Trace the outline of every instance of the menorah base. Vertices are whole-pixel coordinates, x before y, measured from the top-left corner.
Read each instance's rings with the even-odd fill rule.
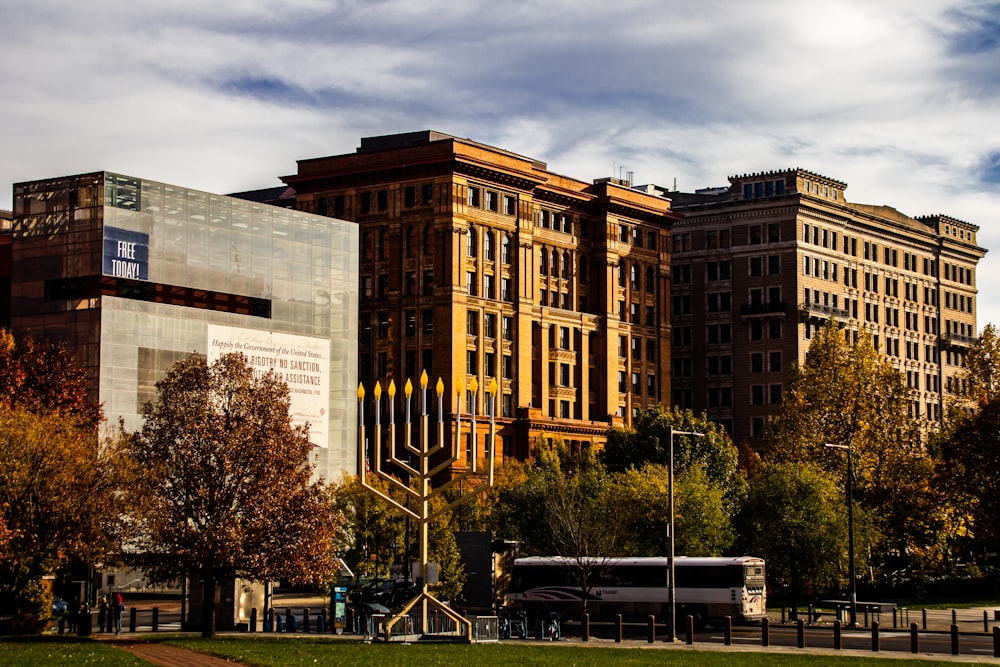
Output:
[[[409,601],[390,619],[385,623],[383,640],[387,642],[392,641],[394,629],[403,623],[403,634],[419,634],[421,640],[455,641],[472,642],[472,626],[471,622],[437,599],[425,590]],[[412,618],[411,612],[416,609],[417,614],[412,627],[408,627],[408,619]]]

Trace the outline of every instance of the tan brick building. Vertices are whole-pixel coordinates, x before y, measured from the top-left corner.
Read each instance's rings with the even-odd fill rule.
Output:
[[[948,391],[962,389],[957,378],[965,351],[976,337],[976,264],[987,252],[976,244],[977,226],[942,215],[912,218],[890,207],[858,204],[845,200],[846,183],[800,169],[731,176],[730,186],[691,193],[662,192],[685,218],[674,226],[672,238],[673,283],[672,287],[673,397],[676,404],[702,411],[727,427],[735,440],[761,446],[759,436],[767,416],[777,411],[792,362],[803,360],[813,333],[831,316],[854,332],[866,327],[887,359],[902,373],[915,393],[910,412],[915,419],[939,421]]]
[[[475,407],[481,434],[487,429],[485,389],[493,377],[498,381],[496,455],[525,457],[539,436],[559,437],[575,446],[602,443],[609,423],[626,423],[637,409],[670,402],[669,271],[669,229],[678,218],[667,199],[639,192],[612,178],[586,182],[549,172],[544,162],[430,130],[396,135],[363,138],[356,153],[298,161],[298,173],[282,179],[296,190],[297,209],[357,222],[360,228],[360,376],[367,389],[394,378],[400,389],[407,378],[417,379],[422,370],[445,383],[445,411],[453,415],[456,387],[477,381],[480,388]],[[473,406],[465,401],[461,410],[467,415]]]

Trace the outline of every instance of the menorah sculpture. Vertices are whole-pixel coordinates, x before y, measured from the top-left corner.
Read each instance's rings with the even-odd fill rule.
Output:
[[[467,639],[471,641],[472,627],[470,622],[430,594],[427,581],[429,553],[428,532],[431,521],[492,486],[494,480],[495,414],[496,379],[491,379],[488,389],[489,441],[483,452],[488,462],[486,478],[482,484],[439,509],[431,511],[431,499],[478,472],[477,463],[478,456],[475,401],[479,383],[474,377],[467,388],[472,395],[470,421],[472,443],[470,460],[468,468],[435,488],[431,487],[432,479],[449,468],[458,461],[462,424],[461,404],[466,390],[462,379],[456,383],[456,418],[454,447],[446,453],[443,404],[444,384],[439,377],[436,386],[438,405],[437,438],[432,446],[429,441],[427,388],[428,378],[425,370],[420,377],[421,399],[420,446],[413,445],[411,411],[412,382],[408,379],[404,387],[405,414],[403,450],[417,459],[415,465],[396,456],[395,383],[392,379],[388,386],[388,454],[385,461],[418,482],[415,489],[382,468],[382,428],[380,421],[382,387],[377,381],[374,386],[374,452],[373,463],[369,472],[363,406],[365,392],[362,383],[358,387],[360,440],[358,466],[361,485],[392,505],[417,522],[419,539],[419,560],[420,592],[385,624],[385,639],[389,640],[393,627],[420,604],[421,634],[428,634],[428,608],[433,608],[453,620]],[[404,505],[368,483],[370,473],[415,502],[417,510],[410,509],[408,502]],[[431,457],[444,451],[448,457],[432,467]]]

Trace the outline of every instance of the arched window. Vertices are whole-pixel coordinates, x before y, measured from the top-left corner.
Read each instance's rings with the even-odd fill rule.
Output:
[[[511,246],[510,237],[504,233],[501,242],[501,260],[503,264],[511,264]]]
[[[548,270],[548,253],[543,247],[539,253],[539,270],[542,275],[547,274]]]
[[[559,254],[557,250],[552,250],[551,274],[553,276],[558,276],[559,258]]]
[[[646,292],[655,293],[655,272],[653,267],[651,266],[646,268],[645,288]]]
[[[570,274],[570,270],[571,262],[570,256],[568,252],[564,252],[562,257],[561,278],[569,278]]]
[[[378,255],[380,260],[385,260],[387,257],[388,244],[387,243],[387,233],[384,229],[379,232],[378,251]]]
[[[373,258],[372,251],[372,236],[370,232],[366,232],[362,235],[361,250],[362,259],[371,261]]]
[[[484,256],[486,260],[491,261],[495,260],[495,244],[494,242],[495,238],[492,231],[487,231],[484,235]]]
[[[630,283],[632,291],[637,291],[639,288],[639,270],[637,264],[632,264],[630,271]]]
[[[477,233],[475,227],[470,227],[467,233],[467,257],[477,257]]]

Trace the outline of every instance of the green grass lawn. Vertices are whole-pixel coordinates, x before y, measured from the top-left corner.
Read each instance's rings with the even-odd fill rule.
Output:
[[[807,665],[838,667],[850,667],[857,664],[857,658],[825,655],[799,655],[792,654],[674,650],[509,644],[440,645],[365,644],[354,642],[259,637],[254,639],[226,638],[212,640],[194,639],[172,639],[169,643],[262,667],[328,664],[341,664],[353,667],[406,667],[428,665],[439,667],[469,667],[481,665],[515,665],[519,667],[549,667],[563,665],[577,667],[614,667],[656,665],[687,667],[751,667]],[[890,667],[928,667],[932,661],[891,659]]]
[[[43,636],[24,638],[0,637],[0,665],[7,667],[30,667],[54,665],[98,665],[110,667],[124,667],[137,666],[148,667],[153,664],[137,658],[108,644],[87,639],[62,636]]]
[[[597,648],[568,645],[485,644],[469,645],[439,645],[363,644],[358,642],[285,637],[228,637],[208,640],[192,637],[160,637],[155,640],[261,667],[281,666],[349,665],[353,667],[405,667],[429,665],[436,667],[471,667],[481,665],[604,667],[663,665],[683,667],[753,667],[806,665],[811,666],[850,667],[857,664],[857,657],[795,654],[795,649],[788,649],[788,653],[765,653],[647,649],[639,648]],[[103,642],[65,637],[43,637],[26,639],[0,638],[0,665],[7,667],[44,667],[50,665],[147,666],[151,664]],[[887,667],[925,667],[946,662],[887,658]],[[880,660],[873,656],[864,658],[867,663]]]

